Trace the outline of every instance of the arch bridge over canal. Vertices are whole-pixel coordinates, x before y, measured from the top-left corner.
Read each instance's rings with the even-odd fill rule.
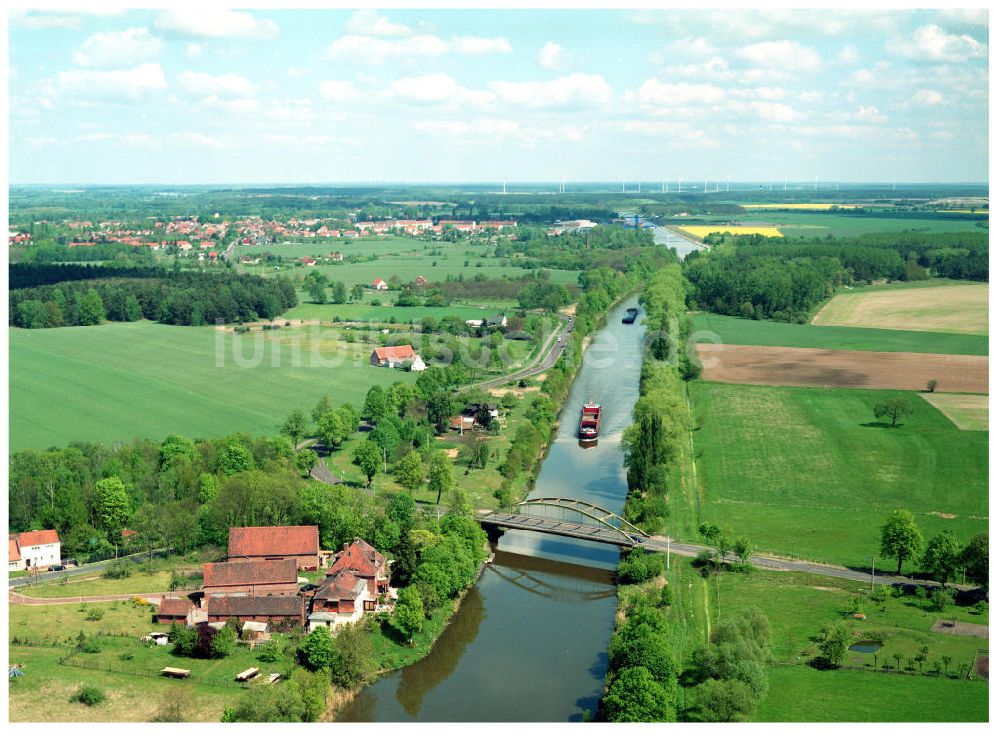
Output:
[[[525,530],[592,541],[628,548],[642,546],[651,536],[616,513],[605,508],[581,500],[555,497],[528,499],[512,507],[495,511],[480,511],[478,520],[487,532],[491,541],[495,543],[506,529]]]

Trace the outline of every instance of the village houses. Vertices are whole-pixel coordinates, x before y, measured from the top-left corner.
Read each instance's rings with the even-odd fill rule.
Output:
[[[298,570],[317,570],[322,562],[319,546],[318,526],[237,527],[229,529],[228,561],[277,560],[295,560]]]
[[[53,565],[58,565],[61,560],[61,542],[57,532],[53,530],[41,530],[18,533],[9,535],[9,571],[18,571],[38,569],[43,570]]]
[[[204,564],[204,594],[206,599],[216,596],[293,596],[298,594],[298,568],[295,559],[281,559],[279,560],[262,560],[209,563]]]
[[[426,369],[426,365],[421,358],[413,349],[411,345],[402,345],[377,348],[370,355],[370,365],[379,367],[400,368],[407,368],[411,371],[418,372]]]
[[[369,544],[358,537],[350,544],[346,544],[336,556],[324,579],[313,596],[311,613],[308,618],[308,627],[310,631],[320,627],[335,629],[339,626],[357,621],[367,612],[374,612],[394,595],[389,585],[389,564],[386,558]]]

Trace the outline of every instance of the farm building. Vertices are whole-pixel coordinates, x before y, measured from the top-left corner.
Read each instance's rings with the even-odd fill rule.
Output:
[[[388,563],[385,557],[364,541],[356,538],[352,544],[345,544],[343,550],[338,553],[324,580],[314,594],[311,612],[308,619],[308,626],[310,631],[320,627],[335,629],[339,626],[357,621],[367,612],[376,611],[379,596],[390,595],[388,572]]]
[[[287,621],[296,625],[301,625],[305,619],[304,599],[296,595],[280,597],[276,596],[264,597],[212,597],[207,599],[206,606],[209,624],[225,623],[232,617],[243,623],[250,621],[257,622],[270,622]]]
[[[321,561],[317,526],[276,526],[274,527],[238,527],[229,529],[228,560],[264,560],[268,561],[292,559],[300,570],[318,570]]]
[[[204,564],[204,581],[203,586],[205,597],[228,596],[258,597],[265,596],[293,596],[298,594],[298,568],[295,559],[283,559],[270,561],[264,560],[211,563]]]
[[[399,368],[408,366],[411,371],[423,371],[427,367],[418,354],[416,354],[411,345],[400,345],[400,346],[376,348],[372,353],[370,359],[370,365],[380,367]]]
[[[372,282],[371,287],[376,290],[388,290],[388,286],[386,282],[379,277]]]
[[[9,570],[45,569],[60,562],[61,558],[61,542],[57,532],[53,530],[38,530],[9,535]]]
[[[176,623],[185,625],[190,623],[190,616],[194,609],[192,602],[187,597],[181,598],[164,597],[161,601],[156,614],[157,622],[161,624],[169,624]]]

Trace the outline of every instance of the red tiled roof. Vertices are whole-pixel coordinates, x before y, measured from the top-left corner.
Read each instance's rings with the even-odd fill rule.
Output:
[[[401,346],[376,348],[375,352],[379,360],[396,360],[413,359],[416,355],[411,345],[399,345]]]
[[[332,576],[328,576],[324,582],[317,588],[314,598],[331,600],[348,599],[356,600],[359,595],[367,588],[367,583],[348,570],[342,570]]]
[[[194,607],[189,599],[185,598],[178,598],[166,597],[161,600],[157,613],[159,615],[169,615],[176,616],[187,615],[189,611]]]
[[[17,535],[18,544],[22,547],[37,546],[42,545],[60,543],[59,536],[55,530],[41,530],[35,531],[23,532]]]
[[[19,561],[21,558],[19,547],[16,538],[10,535],[9,540],[9,561]]]
[[[377,571],[383,569],[387,559],[369,544],[360,538],[356,538],[345,550],[337,553],[331,566],[325,575],[329,578],[343,571],[348,571],[356,575],[366,577],[374,577]]]
[[[275,526],[273,527],[238,527],[229,529],[228,555],[232,560],[238,557],[312,555],[319,555],[318,526]]]
[[[297,596],[234,597],[210,597],[207,601],[207,615],[212,616],[231,616],[236,617],[245,616],[298,617],[302,615],[302,600]]]
[[[273,584],[288,583],[297,584],[297,565],[294,559],[245,561],[218,563],[205,563],[204,568],[204,587]]]

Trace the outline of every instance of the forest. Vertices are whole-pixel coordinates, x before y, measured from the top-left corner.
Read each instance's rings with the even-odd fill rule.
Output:
[[[813,308],[842,285],[869,283],[875,280],[921,280],[933,277],[980,281],[988,280],[988,235],[981,233],[881,233],[840,240],[782,240],[755,235],[730,238],[710,251],[694,253],[685,260],[684,274],[693,285],[693,306],[725,315],[803,323]]]
[[[9,324],[25,328],[47,328],[63,326],[87,326],[99,324],[103,321],[136,321],[142,318],[173,325],[196,326],[220,322],[231,323],[273,318],[297,303],[295,286],[288,278],[269,279],[226,271],[215,273],[169,272],[164,270],[62,265],[12,265],[10,278],[49,284],[25,288],[13,288],[9,295]],[[63,275],[71,279],[90,277],[85,280],[50,281]]]

